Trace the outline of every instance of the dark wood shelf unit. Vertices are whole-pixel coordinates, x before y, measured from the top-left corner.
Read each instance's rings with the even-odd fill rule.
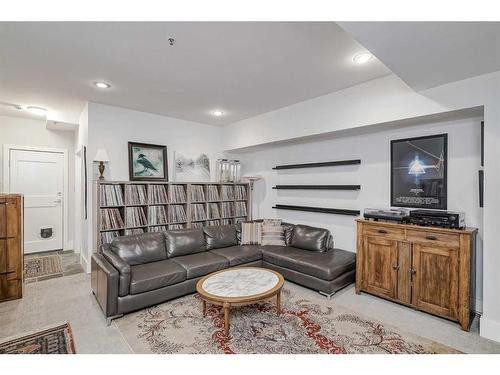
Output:
[[[343,209],[333,208],[313,207],[307,206],[303,206],[287,205],[277,204],[272,208],[276,209],[289,210],[302,211],[322,213],[331,214],[345,215],[354,216],[360,216],[360,210]]]
[[[305,168],[328,167],[334,166],[353,165],[361,164],[361,159],[354,159],[352,160],[345,160],[335,161],[323,162],[311,163],[297,164],[281,165],[273,167],[273,170],[294,169]]]
[[[282,190],[360,190],[362,185],[277,185],[272,187],[273,189]]]

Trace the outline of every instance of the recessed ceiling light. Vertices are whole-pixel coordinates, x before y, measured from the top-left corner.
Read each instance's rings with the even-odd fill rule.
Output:
[[[111,87],[111,85],[105,82],[97,81],[99,82],[94,82],[94,85],[99,88],[103,89],[107,89]]]
[[[224,114],[224,112],[220,110],[215,110],[211,112],[212,115],[218,117],[223,116]]]
[[[46,116],[48,111],[44,108],[35,106],[28,106],[27,105],[26,110],[35,115],[40,116]]]
[[[356,54],[353,58],[353,61],[358,64],[364,64],[371,60],[372,56],[370,53],[366,52]]]

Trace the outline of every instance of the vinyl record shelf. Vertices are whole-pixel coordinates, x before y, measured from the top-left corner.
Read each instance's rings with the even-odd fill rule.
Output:
[[[357,210],[345,209],[331,208],[317,207],[305,206],[287,205],[277,204],[271,208],[275,209],[301,211],[321,213],[330,214],[344,215],[353,216],[359,216],[361,211]]]
[[[297,164],[279,165],[272,168],[274,170],[298,169],[305,168],[329,167],[337,166],[354,165],[361,164],[361,159],[353,159],[351,160],[343,160],[335,161],[321,162],[309,163]]]
[[[273,189],[280,190],[360,190],[362,185],[277,185],[272,187]]]
[[[100,251],[101,244],[109,242],[115,237],[131,234],[162,231],[172,229],[201,227],[211,225],[220,225],[233,224],[250,219],[251,205],[250,187],[248,183],[185,182],[169,182],[95,181],[93,194],[94,204],[93,214],[94,226],[94,239],[95,251]]]

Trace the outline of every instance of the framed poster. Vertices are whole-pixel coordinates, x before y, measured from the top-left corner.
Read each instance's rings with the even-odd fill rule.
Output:
[[[168,181],[167,160],[167,147],[163,145],[146,144],[142,143],[128,142],[129,160],[129,177],[130,181],[149,181],[153,180],[164,181]]]
[[[395,140],[391,141],[391,206],[447,210],[447,133],[429,136]]]
[[[174,156],[174,181],[179,182],[209,182],[211,179],[210,156],[205,153],[188,154],[175,151]]]

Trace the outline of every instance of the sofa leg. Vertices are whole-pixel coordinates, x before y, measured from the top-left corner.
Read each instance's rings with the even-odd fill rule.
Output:
[[[106,322],[107,326],[110,326],[112,321],[113,320],[118,318],[123,317],[124,314],[119,314],[117,315],[111,316],[106,318]]]
[[[321,291],[317,291],[322,295],[325,296],[329,301],[331,298],[336,292],[331,293],[329,294]]]

